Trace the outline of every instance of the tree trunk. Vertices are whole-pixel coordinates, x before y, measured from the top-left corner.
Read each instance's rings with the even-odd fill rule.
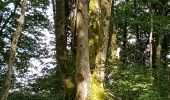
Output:
[[[113,21],[110,21],[109,28],[109,33],[108,48],[108,52],[107,56],[108,58],[113,60],[114,63],[116,63],[119,58],[119,53],[117,51],[117,32],[115,24]],[[115,0],[112,0],[111,15],[114,15],[114,4]]]
[[[168,63],[167,55],[170,54],[168,52],[168,48],[169,38],[168,40],[169,35],[165,34],[162,41],[162,58],[163,62],[162,63],[164,67],[167,67]]]
[[[89,63],[89,55],[88,38],[88,19],[87,21],[88,15],[88,0],[78,0],[77,3],[77,15],[76,24],[77,40],[77,46],[76,63],[76,95],[76,100],[86,100],[88,94],[91,81],[91,75]]]
[[[150,29],[149,42],[149,55],[150,53],[149,58],[149,68],[151,76],[151,83],[153,83],[153,69],[152,71],[153,65],[153,39],[152,41],[153,37],[153,13],[151,5],[150,6]]]
[[[56,44],[56,56],[57,68],[59,75],[60,80],[59,78],[60,83],[59,83],[61,87],[62,95],[63,95],[62,100],[66,100],[68,98],[67,95],[70,89],[71,88],[75,87],[74,86],[72,83],[72,82],[71,78],[66,76],[68,68],[67,61],[67,41],[66,24],[66,17],[65,13],[66,11],[65,10],[66,8],[65,4],[65,0],[56,0],[51,3],[53,3],[54,17],[55,28]],[[71,85],[71,87],[70,86],[67,85]]]
[[[24,0],[22,1],[21,14],[19,18],[18,24],[15,32],[13,36],[12,43],[11,47],[9,60],[8,65],[8,69],[6,78],[3,89],[2,94],[1,100],[7,100],[7,98],[8,96],[11,83],[12,72],[13,74],[12,70],[15,59],[15,55],[17,47],[18,40],[22,31],[22,28],[24,23],[26,8],[26,0]]]
[[[111,8],[112,0],[91,0],[90,3],[90,12],[89,10],[90,16],[90,30],[91,34],[89,42],[90,50],[90,59],[91,63],[90,64],[93,69],[93,78],[91,88],[91,92],[93,92],[93,95],[91,99],[96,99],[101,100],[99,99],[104,99],[105,94],[104,87],[105,71],[105,67],[106,57],[108,49],[109,29],[110,20],[107,19],[107,17],[110,17],[111,13]],[[102,94],[103,96],[103,97],[101,96]],[[99,89],[96,89],[97,88]]]
[[[161,58],[163,57],[161,57],[162,43],[162,38],[161,34],[162,36],[161,32],[158,38],[158,43],[156,49],[156,60],[155,67],[159,67],[161,64]]]

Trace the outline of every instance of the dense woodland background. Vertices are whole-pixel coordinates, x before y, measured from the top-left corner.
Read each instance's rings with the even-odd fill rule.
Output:
[[[1,100],[169,100],[170,98],[170,43],[170,0],[0,0],[0,92],[0,96]]]

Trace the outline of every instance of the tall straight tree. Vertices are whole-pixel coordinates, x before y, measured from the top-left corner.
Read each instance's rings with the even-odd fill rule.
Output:
[[[76,100],[86,100],[87,98],[87,93],[88,95],[91,79],[91,75],[89,63],[89,55],[88,38],[88,6],[88,0],[77,0],[77,7],[76,24],[77,40],[77,46],[76,63]]]
[[[90,0],[90,12],[89,12],[91,16],[90,24],[90,28],[91,36],[89,42],[90,50],[90,61],[94,61],[92,62],[91,63],[92,66],[90,66],[94,69],[93,72],[93,82],[91,88],[92,88],[92,92],[95,92],[92,98],[97,99],[102,99],[105,97],[101,97],[101,94],[105,94],[104,91],[104,87],[105,69],[105,64],[108,47],[109,32],[109,28],[110,20],[108,19],[111,15],[111,12],[112,0]],[[98,88],[99,91],[96,91],[95,87],[99,87]]]
[[[66,57],[67,49],[66,51],[67,40],[67,36],[65,32],[65,23],[66,19],[65,12],[65,0],[53,0],[53,5],[54,19],[55,29],[56,45],[56,55],[57,69],[59,72],[59,80],[62,92],[62,99],[65,100],[67,98],[66,95],[67,81],[66,83],[67,62],[66,64],[67,59]]]
[[[149,42],[149,55],[150,53],[149,58],[149,66],[151,77],[151,83],[153,83],[153,78],[152,80],[153,74],[152,76],[153,72],[153,69],[152,71],[153,65],[153,15],[152,6],[151,5],[153,4],[150,4],[150,29]]]
[[[22,31],[22,29],[24,22],[25,18],[26,6],[26,0],[24,0],[22,1],[21,10],[21,14],[19,18],[17,27],[15,32],[13,36],[11,47],[9,60],[8,65],[8,69],[6,78],[3,89],[2,90],[2,95],[1,100],[7,100],[7,99],[9,92],[11,81],[13,71],[12,70],[15,59],[15,57],[17,46],[18,40]]]

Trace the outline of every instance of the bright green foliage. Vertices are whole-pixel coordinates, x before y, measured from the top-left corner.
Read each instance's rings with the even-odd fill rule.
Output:
[[[157,76],[156,81],[154,84],[151,84],[150,77],[150,75],[147,69],[143,66],[140,67],[137,65],[128,66],[124,65],[119,65],[116,70],[116,71],[108,73],[108,76],[106,82],[107,88],[109,88],[111,94],[112,93],[116,99],[116,97],[117,97],[121,99],[136,100],[155,100],[169,99],[170,93],[169,85],[168,85],[170,82],[167,78],[169,75],[170,68],[164,69],[160,69],[156,72],[155,72]],[[115,70],[111,64],[108,68],[108,70]]]

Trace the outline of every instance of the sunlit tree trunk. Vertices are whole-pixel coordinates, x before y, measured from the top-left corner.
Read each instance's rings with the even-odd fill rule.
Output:
[[[91,67],[93,70],[93,81],[91,86],[91,90],[93,93],[92,99],[97,99],[99,100],[105,97],[100,96],[102,95],[100,94],[105,95],[104,87],[105,71],[105,67],[107,52],[108,47],[109,31],[109,27],[110,21],[108,18],[111,14],[111,8],[112,0],[91,0],[90,3],[89,10],[90,8],[89,14],[90,12],[90,25],[89,23],[90,29],[90,38],[89,42],[90,50],[90,63]],[[98,88],[97,90],[94,88]]]
[[[101,0],[101,18],[100,25],[101,25],[99,30],[101,29],[100,33],[99,34],[99,38],[101,39],[100,42],[98,50],[99,50],[96,56],[96,68],[97,70],[96,75],[97,73],[96,78],[100,81],[102,88],[104,84],[103,85],[104,81],[105,73],[105,64],[107,52],[108,46],[109,30],[109,25],[110,21],[105,17],[110,17],[111,13],[111,4],[112,4],[111,0]]]
[[[152,76],[153,73],[153,69],[152,71],[153,65],[153,13],[152,8],[150,3],[150,29],[149,42],[149,68],[151,76],[151,83],[153,83],[153,74]]]
[[[88,0],[77,0],[77,14],[76,23],[77,41],[77,46],[76,63],[76,100],[86,100],[89,92],[90,85],[91,79],[91,75],[89,63],[89,55],[88,38]]]
[[[11,47],[9,60],[8,64],[8,68],[7,75],[5,81],[4,86],[2,90],[2,95],[1,100],[7,100],[7,98],[8,96],[11,83],[12,74],[13,72],[12,70],[15,58],[16,51],[17,47],[18,40],[22,31],[22,29],[24,22],[25,17],[26,5],[26,0],[24,0],[22,1],[21,10],[21,14],[19,18],[17,27],[15,32],[13,36]]]

